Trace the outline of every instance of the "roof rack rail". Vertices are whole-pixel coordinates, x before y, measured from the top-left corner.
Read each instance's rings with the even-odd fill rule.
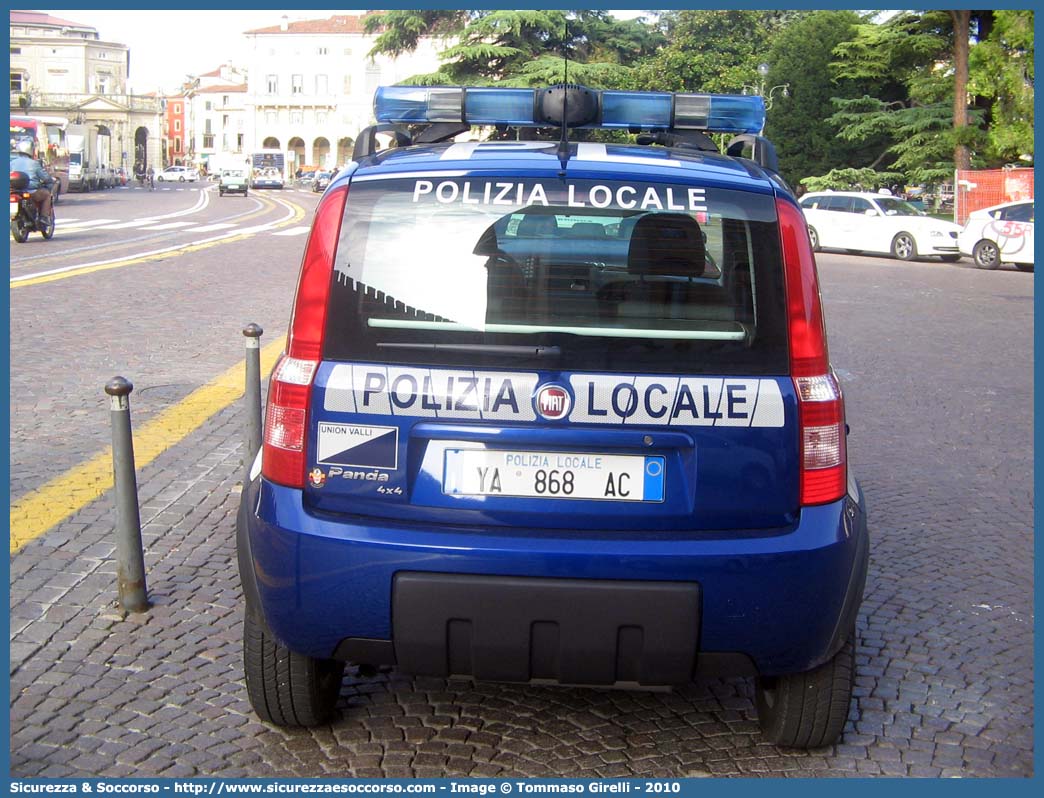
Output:
[[[732,157],[746,157],[763,167],[775,173],[779,173],[778,157],[774,145],[766,138],[760,135],[744,134],[733,137],[726,145],[725,154]],[[749,154],[744,154],[749,148]]]

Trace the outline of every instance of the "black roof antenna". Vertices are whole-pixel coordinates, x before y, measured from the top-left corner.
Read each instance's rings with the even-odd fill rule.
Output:
[[[561,122],[561,132],[558,153],[561,165],[561,177],[565,176],[569,157],[568,128],[568,61],[569,29],[568,10],[564,14],[565,35],[563,51],[564,68],[563,81],[563,102]]]

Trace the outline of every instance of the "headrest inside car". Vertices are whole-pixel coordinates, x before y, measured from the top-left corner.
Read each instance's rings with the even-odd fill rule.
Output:
[[[628,256],[628,271],[633,274],[654,275],[669,275],[693,278],[702,276],[706,261],[705,246],[702,232],[698,223],[692,218],[683,214],[652,213],[642,217],[637,221],[631,234]]]

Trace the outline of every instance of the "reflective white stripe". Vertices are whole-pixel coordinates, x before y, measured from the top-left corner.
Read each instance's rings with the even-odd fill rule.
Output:
[[[695,427],[744,427],[777,428],[785,426],[785,411],[780,385],[773,379],[655,376],[630,376],[615,374],[571,374],[569,382],[574,404],[568,418],[570,423]],[[333,366],[326,383],[323,407],[328,412],[447,419],[530,421],[538,419],[533,404],[540,377],[536,373],[417,368],[343,363]]]
[[[602,162],[636,164],[644,166],[660,166],[670,168],[681,168],[683,164],[679,160],[656,158],[651,156],[647,157],[629,155],[625,156],[609,154],[605,144],[592,142],[578,142],[576,160],[597,161]]]
[[[538,379],[538,374],[526,372],[496,372],[339,364],[332,369],[327,382],[323,408],[328,411],[391,416],[420,417],[447,419],[532,420],[536,418],[532,401]]]
[[[469,173],[459,170],[446,170],[442,171],[406,172],[398,172],[375,175],[362,175],[352,178],[352,183],[368,182],[385,180],[400,179],[456,178],[465,176]]]

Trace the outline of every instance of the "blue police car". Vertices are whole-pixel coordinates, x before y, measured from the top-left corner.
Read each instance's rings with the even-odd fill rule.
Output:
[[[524,682],[651,687],[683,684],[702,674],[754,676],[758,715],[765,739],[787,746],[818,747],[837,741],[846,722],[854,677],[855,622],[868,566],[868,538],[862,498],[846,462],[844,398],[829,363],[814,257],[802,211],[778,173],[774,148],[760,135],[765,109],[760,97],[603,91],[560,85],[549,89],[390,87],[377,91],[375,125],[360,134],[352,164],[339,173],[319,203],[304,255],[285,353],[272,374],[262,444],[240,508],[237,542],[245,598],[244,655],[248,696],[261,719],[281,726],[322,724],[335,712],[345,663],[394,666],[404,673]],[[629,130],[637,144],[600,143],[576,130]],[[483,140],[457,141],[475,124],[493,132]],[[736,134],[720,153],[707,132]],[[382,135],[398,145],[378,150]]]

